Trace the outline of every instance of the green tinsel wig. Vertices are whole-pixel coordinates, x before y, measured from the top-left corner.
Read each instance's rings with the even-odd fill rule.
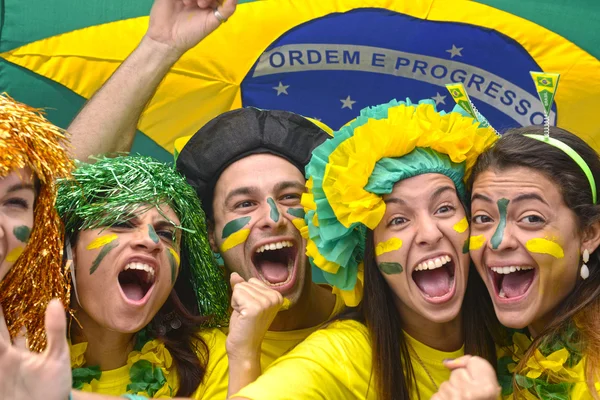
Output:
[[[78,230],[93,229],[111,226],[117,222],[127,220],[140,205],[155,207],[163,214],[158,205],[167,203],[174,211],[182,223],[176,227],[182,230],[182,268],[187,260],[193,287],[201,314],[214,316],[213,324],[220,325],[228,321],[228,296],[227,287],[221,271],[216,263],[208,241],[205,215],[194,189],[186,183],[185,179],[171,167],[152,158],[139,156],[121,156],[114,158],[100,158],[94,164],[78,163],[72,180],[60,180],[56,207],[64,222],[67,237]]]

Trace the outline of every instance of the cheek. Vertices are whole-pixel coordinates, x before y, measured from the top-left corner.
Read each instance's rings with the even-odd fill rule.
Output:
[[[167,257],[169,262],[170,276],[170,281],[172,287],[174,285],[179,271],[180,263],[180,258],[178,253],[173,249],[169,247],[167,250]]]
[[[380,242],[375,241],[375,260],[378,267],[386,279],[390,276],[399,274],[403,272],[406,262],[406,255],[403,249],[403,242],[400,238],[394,237],[388,237],[387,239]],[[380,235],[375,235],[373,240],[377,240]]]
[[[30,236],[33,216],[29,222],[27,218],[13,219],[6,218],[2,227],[6,240],[7,247],[5,255],[5,262],[11,264],[15,263],[24,251]]]
[[[220,252],[223,253],[230,251],[239,245],[245,243],[250,233],[250,229],[251,217],[249,216],[233,219],[223,225],[221,231],[217,230],[215,236]]]

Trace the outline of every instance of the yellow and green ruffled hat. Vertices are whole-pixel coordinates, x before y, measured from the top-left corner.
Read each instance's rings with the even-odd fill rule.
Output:
[[[391,192],[395,182],[425,173],[441,173],[452,179],[459,195],[466,202],[465,182],[479,155],[498,139],[492,127],[483,127],[457,105],[452,112],[437,111],[433,100],[426,99],[414,105],[408,98],[405,102],[392,101],[386,104],[363,109],[358,117],[333,134],[333,138],[327,140],[315,149],[306,170],[308,192],[301,199],[305,208],[307,229],[302,230],[307,240],[307,254],[313,267],[313,281],[333,285],[334,291],[341,294],[348,306],[357,306],[361,300],[364,277],[363,263],[366,228],[375,229],[386,211],[382,196]]]

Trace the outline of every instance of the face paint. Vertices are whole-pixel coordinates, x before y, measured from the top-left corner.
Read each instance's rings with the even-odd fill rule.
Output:
[[[466,217],[464,217],[464,218],[454,225],[453,228],[457,233],[463,233],[468,229],[469,225]]]
[[[13,231],[14,236],[20,241],[24,243],[28,241],[30,234],[31,230],[28,226],[22,225],[24,226],[19,226],[14,228]]]
[[[101,236],[100,236],[92,241],[85,249],[90,250],[102,247],[108,244],[117,239],[117,234],[109,234]]]
[[[251,217],[247,217],[239,218],[231,221],[226,224],[223,229],[222,238],[226,240],[221,244],[220,249],[221,252],[225,252],[238,245],[244,242],[248,237],[251,229],[241,229],[250,222]]]
[[[464,243],[463,245],[462,252],[463,254],[467,254],[469,251],[470,238],[467,238]]]
[[[376,245],[375,252],[376,256],[380,256],[380,255],[400,249],[402,246],[402,240],[398,238],[392,238],[384,242],[381,242]]]
[[[471,236],[469,240],[469,250],[477,250],[481,248],[484,244],[486,240],[484,236],[485,235],[480,235],[476,236]]]
[[[291,303],[289,299],[285,298],[284,297],[282,305],[279,310],[280,311],[285,311],[289,309]]]
[[[548,239],[538,238],[527,240],[526,245],[527,250],[533,253],[547,254],[555,258],[559,259],[564,257],[564,251],[562,247],[557,243]]]
[[[384,273],[388,275],[397,274],[404,272],[402,267],[399,263],[393,262],[383,262],[378,264],[379,269]]]
[[[298,218],[304,218],[305,216],[305,212],[303,208],[288,208],[287,213]]]
[[[225,239],[234,233],[240,230],[246,225],[247,225],[251,218],[252,217],[247,217],[239,218],[231,221],[226,224],[223,229],[222,234],[222,238]]]
[[[5,259],[8,262],[14,263],[20,257],[24,250],[24,248],[19,246],[18,246],[8,253]]]
[[[500,245],[503,239],[503,236],[506,225],[506,220],[507,208],[509,201],[508,199],[502,198],[497,201],[497,205],[499,212],[499,216],[500,220],[498,225],[492,237],[490,242],[493,249],[497,249]]]
[[[180,264],[180,260],[179,256],[175,251],[174,249],[170,248],[168,248],[168,252],[167,254],[169,259],[171,270],[171,284],[174,284],[176,278],[176,274],[177,268]]]
[[[118,240],[114,240],[104,246],[92,264],[91,268],[90,269],[90,275],[94,273],[99,266],[104,257],[112,250],[118,246],[119,245],[119,241]]]
[[[148,224],[148,231],[150,239],[156,244],[159,242],[159,238],[154,228],[151,224]]]
[[[279,211],[274,201],[270,196],[267,200],[268,205],[269,203],[270,209],[270,217],[274,222],[278,222],[280,217]]]

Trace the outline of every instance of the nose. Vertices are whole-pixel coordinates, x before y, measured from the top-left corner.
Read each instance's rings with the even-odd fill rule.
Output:
[[[272,197],[268,197],[265,202],[264,206],[262,208],[262,224],[263,229],[276,229],[285,224],[285,219],[277,203]]]
[[[512,224],[507,224],[505,220],[501,219],[500,220],[491,238],[488,243],[488,248],[496,251],[500,251],[513,250],[517,248],[517,241],[512,231]]]
[[[161,246],[160,239],[157,234],[154,228],[151,224],[144,226],[140,226],[133,234],[132,247],[144,250],[151,253],[160,251]]]
[[[417,233],[415,239],[417,244],[423,246],[430,246],[434,245],[440,241],[444,236],[442,232],[439,228],[436,221],[429,216],[419,216],[417,220]]]

